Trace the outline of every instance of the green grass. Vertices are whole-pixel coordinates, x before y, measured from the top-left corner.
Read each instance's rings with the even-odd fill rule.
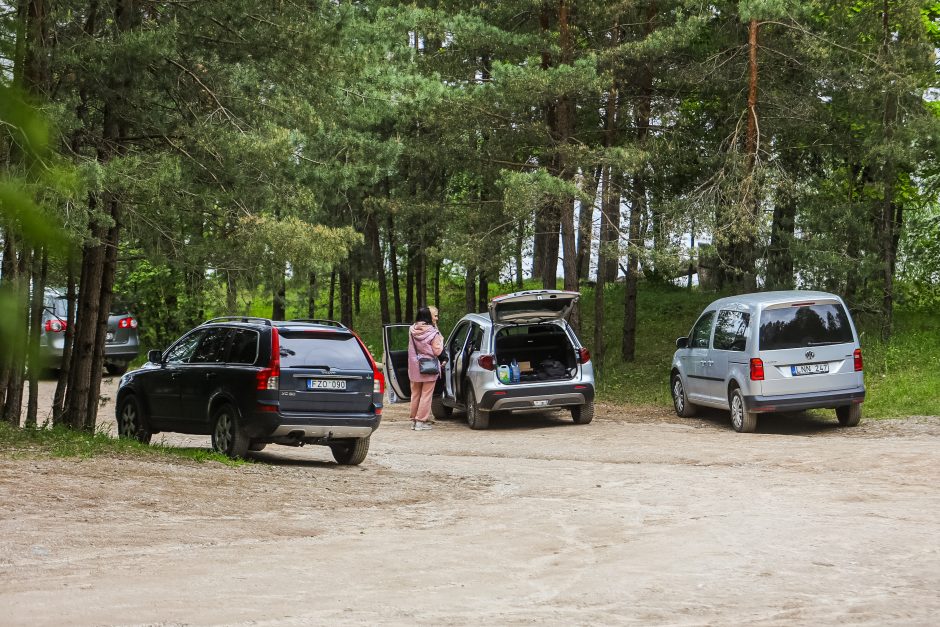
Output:
[[[8,458],[33,457],[91,458],[96,457],[150,457],[158,461],[188,460],[201,463],[213,461],[232,466],[249,463],[243,460],[233,460],[207,449],[171,447],[161,444],[145,445],[134,440],[115,438],[100,430],[94,433],[72,430],[62,427],[16,429],[7,423],[0,422],[0,456]]]

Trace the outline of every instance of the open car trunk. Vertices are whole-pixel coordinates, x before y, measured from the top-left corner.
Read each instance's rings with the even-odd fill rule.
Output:
[[[577,360],[574,348],[569,337],[559,325],[553,324],[514,325],[498,330],[495,342],[495,358],[498,366],[509,366],[514,359],[519,364],[521,374],[520,383],[569,380],[577,375]]]

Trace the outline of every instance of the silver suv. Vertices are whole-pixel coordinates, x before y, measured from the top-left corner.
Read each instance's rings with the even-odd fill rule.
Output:
[[[844,301],[834,294],[811,291],[780,291],[739,295],[717,300],[706,307],[687,337],[678,338],[672,364],[670,385],[676,413],[684,418],[694,415],[697,405],[730,410],[733,429],[739,432],[754,432],[758,413],[834,407],[841,426],[857,426],[861,417],[861,405],[865,397],[862,355],[857,333]]]
[[[579,293],[556,290],[532,290],[500,296],[490,302],[487,314],[468,313],[455,326],[445,343],[446,362],[433,401],[432,410],[436,418],[449,417],[454,409],[465,411],[470,429],[487,429],[493,412],[568,408],[576,425],[590,423],[594,415],[594,375],[588,349],[582,346],[566,318],[580,297]],[[384,366],[389,385],[400,399],[411,397],[407,368],[408,325],[385,325],[384,330]],[[513,362],[518,365],[518,381],[507,375]]]

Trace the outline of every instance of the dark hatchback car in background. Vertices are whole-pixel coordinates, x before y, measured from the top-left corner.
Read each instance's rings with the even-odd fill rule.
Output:
[[[119,435],[148,443],[154,433],[163,432],[211,435],[213,449],[231,457],[243,457],[247,451],[260,451],[268,444],[299,446],[310,444],[328,446],[338,464],[362,464],[368,453],[371,434],[380,424],[385,380],[366,346],[353,331],[334,321],[278,321],[246,317],[215,318],[188,332],[163,352],[154,350],[148,353],[148,364],[123,376],[117,393],[116,414]]]
[[[108,319],[104,358],[105,368],[110,375],[119,375],[125,373],[129,365],[140,353],[137,318],[125,307],[118,303],[114,303]],[[44,296],[44,305],[40,329],[40,350],[46,368],[57,369],[61,367],[67,323],[67,301],[64,289],[46,288]]]

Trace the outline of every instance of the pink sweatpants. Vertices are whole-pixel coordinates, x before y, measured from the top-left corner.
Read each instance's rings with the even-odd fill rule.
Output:
[[[430,419],[431,411],[431,403],[436,381],[429,382],[411,382],[410,418],[413,420],[424,422]]]

